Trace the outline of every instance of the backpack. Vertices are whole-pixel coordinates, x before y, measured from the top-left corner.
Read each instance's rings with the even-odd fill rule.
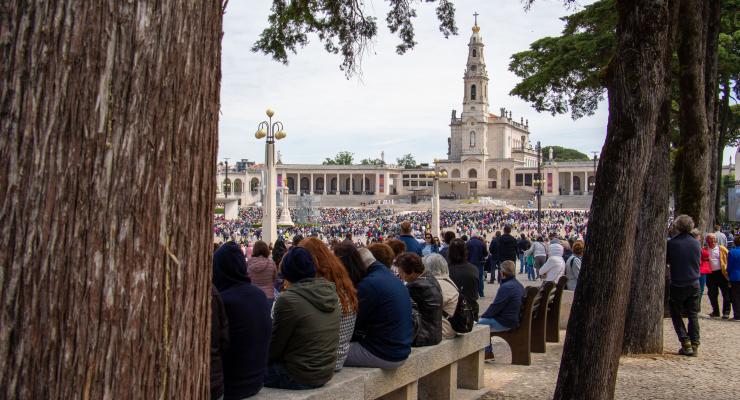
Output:
[[[447,318],[454,331],[458,333],[467,333],[471,332],[477,318],[475,310],[472,304],[450,279],[446,280],[454,286],[458,293],[458,301],[453,315]]]

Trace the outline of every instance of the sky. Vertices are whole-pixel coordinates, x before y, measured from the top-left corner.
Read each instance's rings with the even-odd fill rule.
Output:
[[[356,162],[364,158],[379,158],[384,151],[386,161],[392,163],[404,154],[412,153],[418,162],[430,162],[435,158],[446,158],[451,110],[462,110],[463,77],[474,12],[478,12],[489,79],[489,110],[497,114],[502,106],[512,111],[514,120],[529,119],[531,142],[541,141],[543,146],[558,145],[577,149],[586,154],[601,150],[606,135],[607,105],[604,100],[595,114],[575,121],[568,115],[553,116],[548,113],[537,113],[527,102],[507,94],[519,80],[508,68],[510,55],[527,49],[530,43],[542,37],[559,35],[564,25],[559,18],[576,11],[563,6],[562,0],[539,0],[526,12],[519,0],[498,0],[486,1],[454,0],[459,34],[445,39],[439,31],[435,11],[436,3],[415,2],[418,17],[414,21],[417,46],[404,55],[397,55],[394,48],[400,41],[385,27],[386,1],[369,0],[365,3],[369,13],[377,17],[379,32],[370,51],[363,58],[361,76],[348,79],[340,69],[341,57],[325,51],[315,36],[309,45],[290,55],[288,65],[281,64],[264,55],[250,50],[267,23],[272,0],[231,0],[225,13],[222,62],[221,111],[219,126],[219,161],[246,159],[260,163],[264,162],[264,141],[254,138],[258,123],[266,119],[265,111],[268,107],[275,111],[274,119],[283,122],[288,137],[276,143],[284,163],[318,163],[343,151],[353,152]],[[726,152],[725,158],[734,153],[733,149]],[[594,2],[582,0],[580,6]]]

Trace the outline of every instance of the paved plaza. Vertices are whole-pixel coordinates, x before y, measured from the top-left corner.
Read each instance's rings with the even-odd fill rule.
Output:
[[[615,395],[615,399],[688,400],[722,400],[737,399],[740,394],[740,382],[736,373],[740,365],[740,322],[707,317],[711,308],[705,294],[700,316],[701,338],[700,357],[677,356],[678,343],[670,319],[664,319],[664,354],[657,355],[626,356],[621,358]],[[556,382],[563,349],[565,331],[561,331],[561,342],[547,344],[547,354],[532,353],[532,366],[511,365],[511,352],[503,340],[495,337],[493,344],[496,360],[485,364],[485,384],[490,391],[481,398],[485,400],[536,400],[552,398]],[[492,301],[497,285],[486,284],[486,297],[480,300],[481,311]],[[517,279],[526,284],[526,276],[518,274]]]

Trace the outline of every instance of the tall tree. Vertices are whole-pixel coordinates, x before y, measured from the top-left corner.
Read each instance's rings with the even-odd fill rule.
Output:
[[[690,215],[701,230],[708,224],[706,212],[708,193],[710,189],[710,169],[711,155],[710,150],[711,140],[708,125],[708,116],[705,97],[706,91],[705,83],[706,35],[704,28],[706,20],[704,0],[681,0],[679,15],[681,22],[679,29],[678,55],[679,69],[681,145],[682,168],[680,178],[681,184],[679,213]]]
[[[220,81],[222,3],[194,0],[144,0],[97,2],[81,0],[37,1],[11,0],[3,2],[0,27],[0,132],[0,308],[0,398],[46,399],[51,398],[168,398],[186,394],[195,398],[208,397],[210,267]]]
[[[572,307],[554,399],[609,399],[613,398],[623,337],[632,271],[639,208],[633,206],[641,201],[646,172],[651,159],[665,87],[665,75],[671,72],[663,61],[670,49],[671,10],[674,5],[673,0],[634,0],[617,2],[618,19],[616,51],[607,71],[609,114],[606,139],[600,159],[587,237],[587,248]],[[604,290],[604,284],[609,284],[609,290]]]
[[[559,146],[544,146],[542,150],[543,157],[549,157],[549,153],[552,148],[553,156],[555,161],[589,161],[589,156],[575,149],[566,148]]]

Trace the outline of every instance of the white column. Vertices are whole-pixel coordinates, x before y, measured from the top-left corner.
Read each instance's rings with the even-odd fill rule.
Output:
[[[349,194],[352,195],[354,194],[354,184],[353,175],[351,172],[349,178],[350,179],[349,184]]]
[[[375,175],[375,195],[378,195],[379,193],[379,187],[380,189],[379,182],[379,175],[377,172]]]
[[[301,177],[300,172],[297,173],[296,184],[296,194],[299,195],[300,195],[301,191]]]
[[[310,195],[313,195],[314,189],[314,176],[312,172],[310,175],[309,189]]]
[[[569,172],[570,180],[570,189],[569,194],[572,195],[574,194],[574,184],[573,180],[574,174],[573,172]]]
[[[336,180],[337,178],[336,187],[336,191],[335,193],[338,197],[340,194],[340,175],[338,172],[337,175]]]
[[[276,172],[274,163],[275,153],[274,143],[267,143],[265,157],[265,174],[266,178],[265,187],[266,188],[265,199],[263,206],[262,235],[262,240],[268,243],[274,243],[277,238],[276,203]]]
[[[440,214],[439,191],[439,179],[434,178],[433,181],[432,207],[432,213],[431,230],[433,236],[440,237]]]
[[[364,195],[365,190],[366,192],[365,181],[365,175],[363,172],[362,177],[362,185],[361,189]]]
[[[327,179],[327,174],[324,174],[323,177],[323,195],[326,195],[327,193],[327,184],[328,186]]]

